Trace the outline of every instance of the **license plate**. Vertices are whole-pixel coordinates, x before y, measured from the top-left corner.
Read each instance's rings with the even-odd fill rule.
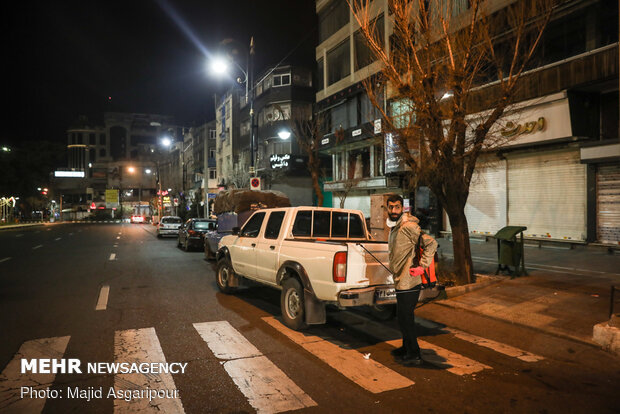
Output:
[[[377,289],[375,292],[375,296],[376,300],[381,300],[396,299],[396,292],[394,288],[386,288],[384,289]]]

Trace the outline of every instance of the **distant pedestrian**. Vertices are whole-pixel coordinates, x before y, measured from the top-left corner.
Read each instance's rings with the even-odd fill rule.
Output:
[[[424,269],[430,266],[437,248],[437,242],[431,237],[427,235],[421,238],[422,231],[418,223],[418,219],[403,211],[403,198],[396,193],[388,197],[386,204],[389,219],[388,224],[391,228],[388,240],[389,252],[389,267],[393,274],[397,299],[397,320],[403,336],[403,346],[390,352],[404,365],[411,366],[421,365],[423,361],[421,356],[416,333],[414,313],[419,297]],[[418,259],[419,265],[413,268],[414,259],[420,247],[424,250]],[[423,246],[418,247],[419,241]]]

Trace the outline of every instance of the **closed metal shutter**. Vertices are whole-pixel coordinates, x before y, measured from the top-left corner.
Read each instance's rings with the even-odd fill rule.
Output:
[[[526,236],[566,240],[586,240],[586,166],[580,163],[578,150],[564,150],[562,151],[548,151],[543,153],[513,154],[508,159],[508,225],[527,226]]]
[[[599,242],[618,244],[620,243],[620,164],[614,165],[598,166],[597,177],[597,238]]]
[[[494,235],[497,231],[506,226],[506,206],[507,202],[506,193],[506,161],[502,160],[492,161],[487,161],[483,159],[477,164],[470,185],[470,193],[465,208],[465,214],[467,219],[469,231],[474,234]],[[451,231],[449,220],[446,213],[445,216],[446,230]]]

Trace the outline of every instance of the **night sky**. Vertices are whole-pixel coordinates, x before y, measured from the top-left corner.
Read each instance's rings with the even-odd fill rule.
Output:
[[[294,50],[287,62],[312,66],[317,35],[313,0],[230,0],[226,1],[194,0],[109,0],[49,1],[15,2],[4,10],[3,65],[8,74],[4,76],[4,126],[0,135],[0,144],[17,144],[40,140],[66,142],[66,130],[77,117],[83,114],[99,125],[104,111],[117,111],[173,115],[180,125],[197,125],[214,118],[214,94],[224,92],[233,81],[213,78],[205,70],[207,55],[216,52],[222,39],[233,38],[248,45],[251,34],[256,38],[256,73],[276,63]]]

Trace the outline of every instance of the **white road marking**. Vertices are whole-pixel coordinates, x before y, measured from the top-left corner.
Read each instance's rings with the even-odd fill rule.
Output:
[[[13,358],[0,375],[0,412],[7,413],[39,413],[43,410],[46,400],[44,392],[47,388],[51,387],[55,379],[56,374],[43,374],[21,373],[21,359],[60,359],[64,356],[70,336],[30,340],[23,343]],[[34,398],[27,395],[21,396],[21,387],[27,387],[35,393],[40,390],[43,394],[43,398]]]
[[[453,333],[455,337],[493,350],[499,353],[522,360],[526,362],[536,362],[545,358],[541,356],[530,353],[508,345],[487,339],[451,328],[446,328],[449,332]]]
[[[0,263],[7,261],[11,259],[11,257],[7,257],[0,259]]]
[[[145,328],[120,331],[115,331],[114,346],[115,363],[121,363],[125,362],[130,363],[138,362],[143,363],[167,363],[154,328]],[[116,374],[114,378],[114,387],[117,392],[128,390],[167,390],[171,392],[177,391],[172,375],[168,373],[150,373],[144,374],[136,373]],[[148,398],[139,398],[128,401],[118,398],[114,400],[114,413],[138,412],[153,413],[184,413],[184,408],[178,395],[171,398],[153,398],[150,402]]]
[[[289,329],[273,317],[263,317],[264,321],[285,335],[294,342],[323,361],[359,386],[373,393],[377,393],[412,386],[414,382],[372,359],[365,359],[361,353],[353,349],[345,349],[320,337],[309,335]]]
[[[97,303],[95,309],[97,311],[102,310],[106,310],[109,294],[110,287],[107,285],[105,285],[101,287]]]
[[[117,236],[116,239],[120,239],[120,236]]]
[[[113,247],[113,248],[117,248],[118,246],[118,244],[114,244]]]
[[[447,331],[451,333],[456,337],[462,340],[491,349],[499,353],[522,360],[526,362],[536,362],[545,358],[509,345],[471,334],[454,328],[446,327],[431,321],[416,316],[416,322],[421,325],[433,329],[439,329]]]
[[[195,323],[195,328],[217,358],[225,360],[223,367],[240,390],[246,397],[250,405],[260,413],[276,413],[300,409],[318,405],[306,394],[272,362],[266,357],[240,333],[226,321],[215,322]]]
[[[61,237],[59,237],[54,240],[57,241],[61,240]]]
[[[22,234],[17,234],[16,237],[21,237],[24,235]]]
[[[38,245],[36,246],[35,246],[31,249],[35,250],[40,248],[44,246],[42,245]]]
[[[111,253],[109,259],[110,260],[112,260],[110,261],[116,260],[116,255],[115,253]]]
[[[45,231],[51,231],[53,229],[48,229]]]

